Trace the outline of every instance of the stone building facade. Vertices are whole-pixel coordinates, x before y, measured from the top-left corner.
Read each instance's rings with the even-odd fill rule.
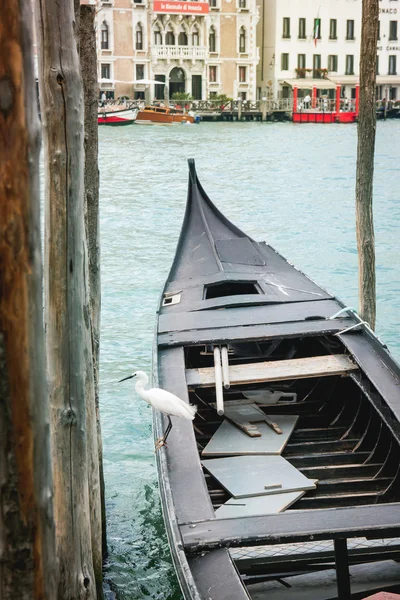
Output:
[[[220,93],[236,99],[240,97],[247,100],[254,100],[256,93],[256,67],[258,60],[256,33],[258,11],[255,0],[213,0],[196,2],[183,0],[99,0],[97,21],[99,80],[100,94],[104,91],[116,98],[122,96],[141,98],[151,101],[164,98],[164,83],[168,89],[169,97],[175,92],[184,92],[199,100],[205,100]],[[159,80],[161,84],[149,83]],[[135,82],[145,80],[142,84]]]

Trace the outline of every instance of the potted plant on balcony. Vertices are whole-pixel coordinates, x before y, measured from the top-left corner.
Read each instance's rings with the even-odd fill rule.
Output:
[[[319,68],[315,69],[315,76],[318,78],[327,78],[328,74],[328,69],[326,68]]]

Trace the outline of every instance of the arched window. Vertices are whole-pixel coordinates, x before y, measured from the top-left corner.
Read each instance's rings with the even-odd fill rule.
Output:
[[[141,24],[139,22],[136,27],[136,50],[143,50],[143,29]]]
[[[209,51],[212,52],[216,52],[216,36],[214,27],[213,26],[210,28],[209,35]]]
[[[168,31],[167,31],[165,40],[166,45],[175,45],[175,37],[174,33],[170,30]]]
[[[154,41],[155,45],[162,45],[162,35],[160,29],[157,27],[154,31]]]
[[[200,43],[199,36],[199,32],[197,28],[195,28],[192,33],[192,46],[199,46],[199,41]]]
[[[181,31],[179,34],[178,39],[178,45],[181,46],[187,46],[188,44],[188,39],[187,35],[185,31]]]
[[[239,32],[239,52],[241,53],[245,53],[246,51],[246,32],[244,27],[241,27],[240,31]]]
[[[106,22],[107,21],[103,21],[100,31],[101,31],[101,49],[109,49],[109,28]]]

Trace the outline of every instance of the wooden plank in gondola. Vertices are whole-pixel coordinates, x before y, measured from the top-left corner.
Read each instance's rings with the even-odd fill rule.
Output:
[[[278,381],[337,375],[344,375],[359,369],[346,355],[328,355],[305,358],[238,365],[232,365],[230,368],[230,380],[232,384],[242,384]],[[198,369],[186,369],[186,379],[188,386],[192,388],[201,387],[211,387],[215,384],[214,369],[207,367]]]
[[[338,537],[398,537],[400,533],[400,503],[321,509],[312,513],[308,511],[290,511],[276,515],[268,515],[261,517],[248,517],[228,519],[215,519],[197,523],[194,529],[190,523],[180,526],[183,543],[187,552],[197,552],[223,546],[234,547],[268,544],[298,542],[314,540],[334,539]]]
[[[351,326],[354,322],[348,318],[339,318],[334,320],[323,319],[294,322],[289,323],[263,324],[240,326],[233,325],[226,327],[219,327],[202,330],[193,329],[191,330],[167,332],[158,334],[158,346],[163,347],[182,346],[198,344],[211,344],[225,342],[233,339],[237,341],[244,340],[248,341],[260,339],[267,340],[274,338],[290,338],[320,335],[335,334]]]
[[[174,331],[209,329],[219,327],[242,326],[303,321],[308,319],[315,320],[328,319],[343,306],[334,300],[316,300],[307,302],[295,302],[284,304],[273,304],[262,306],[236,307],[225,310],[218,308],[200,311],[188,311],[164,313],[159,315],[158,332],[162,333]]]

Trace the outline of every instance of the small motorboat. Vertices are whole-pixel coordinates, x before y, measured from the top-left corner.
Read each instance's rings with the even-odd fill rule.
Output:
[[[117,126],[130,125],[134,123],[137,117],[138,109],[122,109],[107,107],[103,107],[98,113],[98,124],[100,125]]]
[[[156,453],[163,514],[173,560],[184,598],[200,600],[280,600],[303,598],[332,599],[363,598],[379,590],[400,591],[400,368],[382,343],[356,313],[300,272],[266,243],[258,243],[232,224],[209,199],[197,177],[194,161],[189,161],[189,189],[185,215],[175,257],[158,308],[152,383],[199,407],[194,422],[173,417],[168,444]],[[162,413],[154,412],[154,435],[158,439],[166,429],[167,419]]]
[[[175,109],[170,107],[152,106],[146,106],[138,111],[136,122],[139,124],[154,124],[159,125],[182,124],[191,124],[195,122],[195,116],[191,111],[185,112],[180,109]]]

